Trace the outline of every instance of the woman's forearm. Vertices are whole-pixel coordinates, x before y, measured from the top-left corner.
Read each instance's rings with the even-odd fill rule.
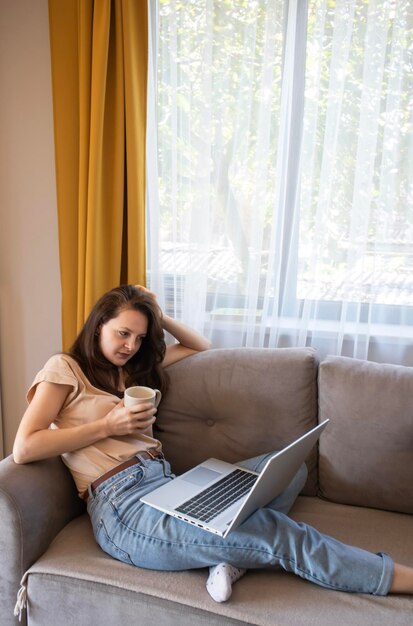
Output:
[[[107,433],[106,421],[104,418],[89,423],[74,427],[68,428],[57,428],[41,429],[24,436],[17,436],[13,448],[13,456],[16,463],[21,464],[48,458],[76,450],[94,443],[108,436]]]
[[[184,324],[164,314],[162,318],[163,329],[170,334],[181,344],[187,348],[196,351],[201,351],[208,350],[211,346],[211,342],[201,334]]]

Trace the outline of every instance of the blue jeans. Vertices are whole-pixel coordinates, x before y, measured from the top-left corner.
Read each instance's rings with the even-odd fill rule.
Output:
[[[306,467],[302,467],[286,490],[277,498],[253,514],[225,538],[219,536],[172,517],[140,502],[141,496],[173,478],[169,463],[161,458],[153,460],[145,460],[116,474],[102,483],[93,493],[89,488],[88,509],[96,540],[102,549],[114,558],[139,567],[157,570],[182,570],[207,567],[223,562],[245,569],[262,568],[283,569],[324,587],[336,590],[383,595],[388,593],[393,577],[393,560],[385,554],[375,554],[340,542],[303,523],[298,523],[286,516],[306,480]],[[239,463],[245,467],[259,472],[269,455],[264,455]]]

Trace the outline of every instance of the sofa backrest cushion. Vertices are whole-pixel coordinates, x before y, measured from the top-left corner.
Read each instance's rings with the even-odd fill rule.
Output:
[[[413,513],[413,368],[409,367],[374,363],[345,357],[328,357],[319,367],[319,420],[330,418],[331,422],[321,436],[319,450],[319,479],[320,495],[335,502],[365,506],[400,512]]]
[[[231,462],[236,462],[266,452],[279,449],[317,424],[317,362],[314,350],[310,348],[261,349],[257,348],[233,348],[229,349],[215,349],[196,354],[170,366],[168,370],[171,380],[170,389],[159,407],[155,430],[155,435],[162,441],[163,449],[175,472],[179,474],[211,456]],[[316,493],[316,451],[314,450],[308,462],[310,474],[305,493]]]

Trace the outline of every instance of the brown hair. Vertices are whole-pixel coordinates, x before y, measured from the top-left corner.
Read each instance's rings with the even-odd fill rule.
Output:
[[[125,285],[113,289],[102,296],[95,304],[78,336],[69,351],[69,355],[75,359],[90,382],[96,387],[120,397],[124,395],[119,391],[119,369],[105,358],[100,348],[99,330],[101,326],[119,315],[122,310],[135,310],[141,312],[148,319],[148,326],[147,335],[143,340],[139,350],[127,363],[124,367],[126,387],[139,384],[159,388],[163,394],[167,390],[169,379],[161,364],[164,357],[166,348],[161,320],[161,311],[155,300],[142,290],[132,285]]]

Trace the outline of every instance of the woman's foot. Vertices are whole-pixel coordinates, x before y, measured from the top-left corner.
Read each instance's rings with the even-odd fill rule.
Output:
[[[245,569],[238,568],[226,563],[222,563],[209,568],[209,575],[206,586],[208,592],[216,602],[225,602],[230,598],[232,591],[232,585],[246,573]]]

